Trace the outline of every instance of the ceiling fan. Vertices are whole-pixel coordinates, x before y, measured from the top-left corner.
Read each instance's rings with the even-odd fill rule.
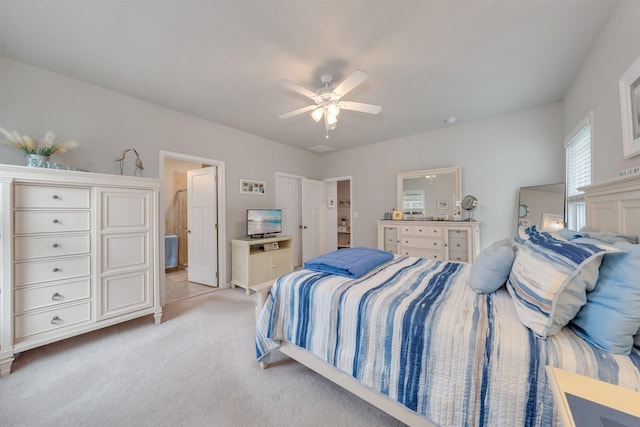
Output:
[[[340,100],[344,96],[367,79],[368,77],[364,71],[357,69],[346,78],[333,89],[330,88],[333,77],[328,74],[324,74],[320,77],[323,87],[314,92],[297,84],[285,79],[279,81],[280,85],[308,97],[315,102],[314,104],[280,115],[279,119],[286,119],[312,110],[311,116],[317,123],[324,118],[326,133],[326,138],[329,138],[329,130],[335,129],[337,122],[337,117],[341,110],[349,110],[362,112],[372,114],[378,114],[381,110],[381,106],[376,105]]]

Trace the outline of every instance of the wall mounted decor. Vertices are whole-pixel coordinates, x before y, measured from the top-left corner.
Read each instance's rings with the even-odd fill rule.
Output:
[[[240,193],[251,194],[266,195],[266,184],[265,182],[240,179]]]
[[[624,74],[619,81],[619,88],[621,108],[622,137],[623,141],[623,153],[625,158],[630,158],[640,154],[640,58],[638,58]]]

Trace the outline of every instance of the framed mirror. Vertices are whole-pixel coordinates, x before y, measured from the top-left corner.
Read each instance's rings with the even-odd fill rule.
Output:
[[[457,210],[456,202],[461,201],[461,171],[459,167],[450,167],[446,168],[430,169],[397,173],[397,209],[403,211],[403,219],[428,220],[452,219]]]
[[[541,185],[537,186],[521,187],[519,193],[518,220],[518,228],[526,228],[535,224],[539,230],[546,231],[553,231],[564,227],[565,219],[565,183],[556,183],[558,184]]]

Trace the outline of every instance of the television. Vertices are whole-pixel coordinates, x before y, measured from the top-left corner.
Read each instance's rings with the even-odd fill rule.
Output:
[[[282,232],[282,209],[247,209],[246,214],[246,223],[247,229],[246,234],[250,237],[268,237]]]

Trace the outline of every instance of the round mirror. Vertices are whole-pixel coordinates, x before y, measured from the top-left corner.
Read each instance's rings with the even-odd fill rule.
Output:
[[[461,205],[464,210],[468,211],[472,211],[476,208],[477,204],[477,199],[476,197],[471,195],[466,195],[462,200],[462,201]]]
[[[521,204],[519,206],[519,217],[522,218],[528,215],[529,211],[529,209],[527,205]]]

